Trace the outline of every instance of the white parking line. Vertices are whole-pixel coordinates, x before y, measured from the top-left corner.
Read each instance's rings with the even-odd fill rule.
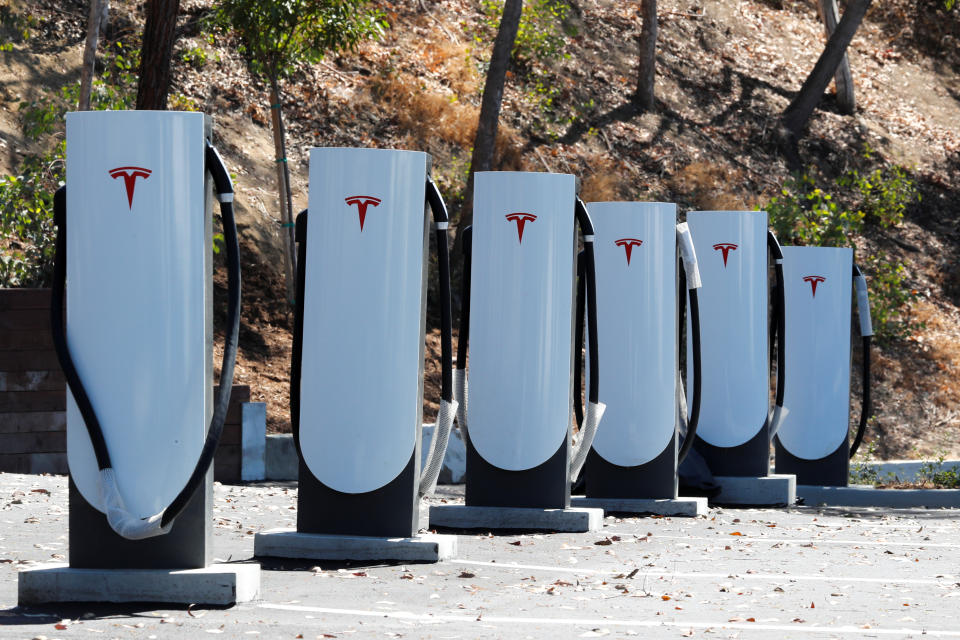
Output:
[[[580,625],[592,628],[613,626],[643,628],[670,627],[688,629],[732,629],[746,631],[762,631],[816,634],[828,633],[867,636],[890,635],[924,635],[932,637],[960,638],[960,631],[904,628],[894,629],[871,628],[867,629],[852,626],[806,625],[785,625],[743,622],[715,621],[710,622],[698,621],[689,622],[642,620],[618,620],[605,618],[525,617],[498,616],[485,614],[480,619],[475,615],[417,613],[404,611],[382,611],[320,607],[286,604],[264,603],[258,604],[260,608],[278,610],[326,614],[341,616],[387,618],[404,620],[421,623],[456,622],[517,625],[522,624],[561,626]]]
[[[840,576],[813,575],[743,573],[734,574],[728,573],[680,572],[669,571],[665,569],[646,568],[637,575],[654,575],[673,578],[714,580],[719,579],[737,579],[782,582],[789,581],[850,582],[895,585],[904,584],[934,586],[953,583],[957,580],[951,576],[940,579],[917,579],[875,578]],[[508,569],[519,569],[537,571],[549,571],[561,573],[601,575],[616,575],[624,572],[571,567],[562,567],[479,561],[455,558],[447,562],[466,565]]]
[[[654,534],[651,539],[664,539],[688,541],[692,540],[718,542],[730,541],[775,543],[788,544],[811,544],[865,546],[889,546],[921,548],[945,548],[960,549],[959,544],[923,542],[925,541],[912,542],[853,540],[839,540],[824,538],[772,538],[764,536],[758,537],[743,535],[735,536],[719,534],[715,537],[697,536],[678,536]],[[611,535],[630,536],[637,535],[636,531],[622,532],[603,530],[602,535]]]

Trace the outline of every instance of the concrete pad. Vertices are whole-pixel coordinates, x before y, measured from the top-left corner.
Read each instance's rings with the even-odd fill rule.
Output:
[[[711,503],[727,505],[773,506],[792,505],[796,502],[796,477],[792,474],[771,474],[765,477],[747,477],[715,476],[714,481],[722,487],[721,493],[710,501]]]
[[[693,517],[706,515],[708,511],[708,503],[707,498],[699,497],[681,497],[673,499],[626,499],[573,497],[570,504],[575,507],[598,508],[608,513],[651,514],[669,516],[682,516]]]
[[[442,504],[430,506],[429,519],[430,527],[444,527],[456,529],[481,529],[494,530],[499,529],[538,530],[560,532],[579,532],[598,531],[603,527],[603,509],[591,508],[544,509],[528,508],[494,507]]]
[[[802,497],[808,505],[889,507],[894,508],[914,508],[918,507],[937,508],[960,508],[960,489],[879,489],[871,485],[856,485],[845,487],[834,487],[807,485],[797,485],[797,497]]]
[[[215,564],[203,569],[175,570],[135,569],[72,569],[65,563],[50,563],[20,572],[18,578],[18,602],[20,606],[50,603],[83,602],[102,602],[119,603],[142,602],[177,604],[196,604],[220,606],[252,601],[260,597],[260,566],[256,564]]]
[[[452,535],[423,534],[409,538],[391,538],[300,533],[292,529],[276,529],[256,534],[254,542],[254,556],[259,557],[274,557],[317,560],[357,560],[361,561],[388,560],[416,562],[437,562],[454,557],[457,552],[457,537]]]

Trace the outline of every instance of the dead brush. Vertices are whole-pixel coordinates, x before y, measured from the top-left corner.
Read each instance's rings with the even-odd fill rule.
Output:
[[[390,105],[400,127],[408,131],[422,143],[428,143],[437,138],[468,149],[473,143],[480,109],[468,104],[460,102],[451,94],[438,93],[427,89],[414,75],[404,72],[383,76],[374,83],[373,90],[378,98]]]
[[[742,170],[706,161],[694,161],[679,170],[667,183],[674,192],[682,195],[700,210],[749,210],[755,207],[755,198],[745,197],[742,192],[744,177]]]
[[[470,50],[468,46],[447,41],[428,43],[424,48],[422,54],[422,60],[429,71],[438,75],[449,87],[455,93],[461,98],[475,94],[479,88],[478,74],[475,66],[470,59]]]
[[[602,158],[590,160],[589,165],[594,167],[594,171],[583,179],[580,192],[581,199],[585,202],[606,202],[620,200],[623,188],[622,168],[616,161]]]

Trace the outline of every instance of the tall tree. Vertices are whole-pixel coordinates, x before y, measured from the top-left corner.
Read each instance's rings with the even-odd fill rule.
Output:
[[[861,22],[873,0],[850,0],[836,29],[830,37],[814,68],[806,79],[797,95],[784,111],[781,117],[784,139],[784,151],[792,170],[800,169],[796,146],[803,133],[814,110],[821,99]]]
[[[645,111],[651,110],[654,106],[655,95],[654,90],[655,79],[656,45],[658,33],[657,10],[657,0],[642,0],[641,4],[642,24],[641,33],[639,39],[639,65],[635,101],[638,107]]]
[[[834,76],[834,80],[838,105],[841,112],[848,115],[854,113],[856,106],[855,92],[848,54],[844,54]],[[818,11],[825,27],[826,34],[828,39],[836,29],[838,21],[838,11],[837,0],[818,0]]]
[[[180,0],[146,0],[146,19],[142,42],[139,80],[136,107],[140,110],[165,110],[171,79],[171,70],[170,65],[175,37],[176,20],[179,10]]]
[[[266,80],[270,88],[270,105],[276,157],[279,205],[284,233],[284,267],[288,300],[294,301],[295,239],[292,216],[292,200],[282,107],[281,80],[302,62],[317,62],[328,53],[355,49],[364,39],[381,36],[385,25],[379,12],[367,9],[368,0],[220,0],[217,12],[221,23],[234,30],[243,42],[249,68],[252,74]]]
[[[84,51],[81,73],[80,93],[79,97],[78,110],[82,111],[90,109],[90,99],[95,71],[96,54],[100,32],[105,28],[109,11],[109,0],[90,0],[87,34]]]
[[[458,230],[467,227],[472,221],[472,204],[474,184],[474,176],[477,171],[490,171],[493,167],[494,155],[506,76],[520,24],[523,7],[523,0],[506,0],[493,48],[484,86],[478,123],[471,159],[471,163]]]

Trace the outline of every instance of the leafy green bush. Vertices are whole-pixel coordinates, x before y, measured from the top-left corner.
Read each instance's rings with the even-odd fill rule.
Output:
[[[928,482],[938,488],[947,488],[951,489],[960,488],[960,467],[954,465],[948,469],[944,467],[945,457],[942,452],[937,454],[937,459],[934,461],[928,461],[921,464],[918,473],[918,480],[924,481]]]
[[[861,231],[864,215],[859,211],[849,211],[840,206],[833,196],[819,188],[807,173],[786,179],[780,195],[770,200],[763,208],[768,214],[770,224],[781,243],[797,245],[828,246],[852,246],[852,237]]]
[[[768,214],[770,224],[782,244],[847,247],[857,248],[856,240],[867,224],[885,229],[895,227],[901,223],[907,207],[921,199],[916,184],[903,168],[895,165],[884,165],[864,174],[853,168],[837,178],[831,188],[836,194],[831,194],[808,174],[796,175],[786,180],[779,196],[772,198],[763,208]],[[882,251],[860,257],[869,280],[873,326],[879,342],[886,342],[907,337],[924,326],[911,318],[911,306],[919,294],[908,285],[906,267]],[[868,161],[874,157],[868,146],[863,154]]]
[[[47,286],[51,277],[54,248],[53,205],[53,193],[63,182],[65,168],[64,163],[65,144],[61,142],[54,151],[41,157],[29,157],[24,161],[19,175],[0,180],[0,236],[6,237],[5,246],[0,246],[0,287],[22,286],[27,287]]]

